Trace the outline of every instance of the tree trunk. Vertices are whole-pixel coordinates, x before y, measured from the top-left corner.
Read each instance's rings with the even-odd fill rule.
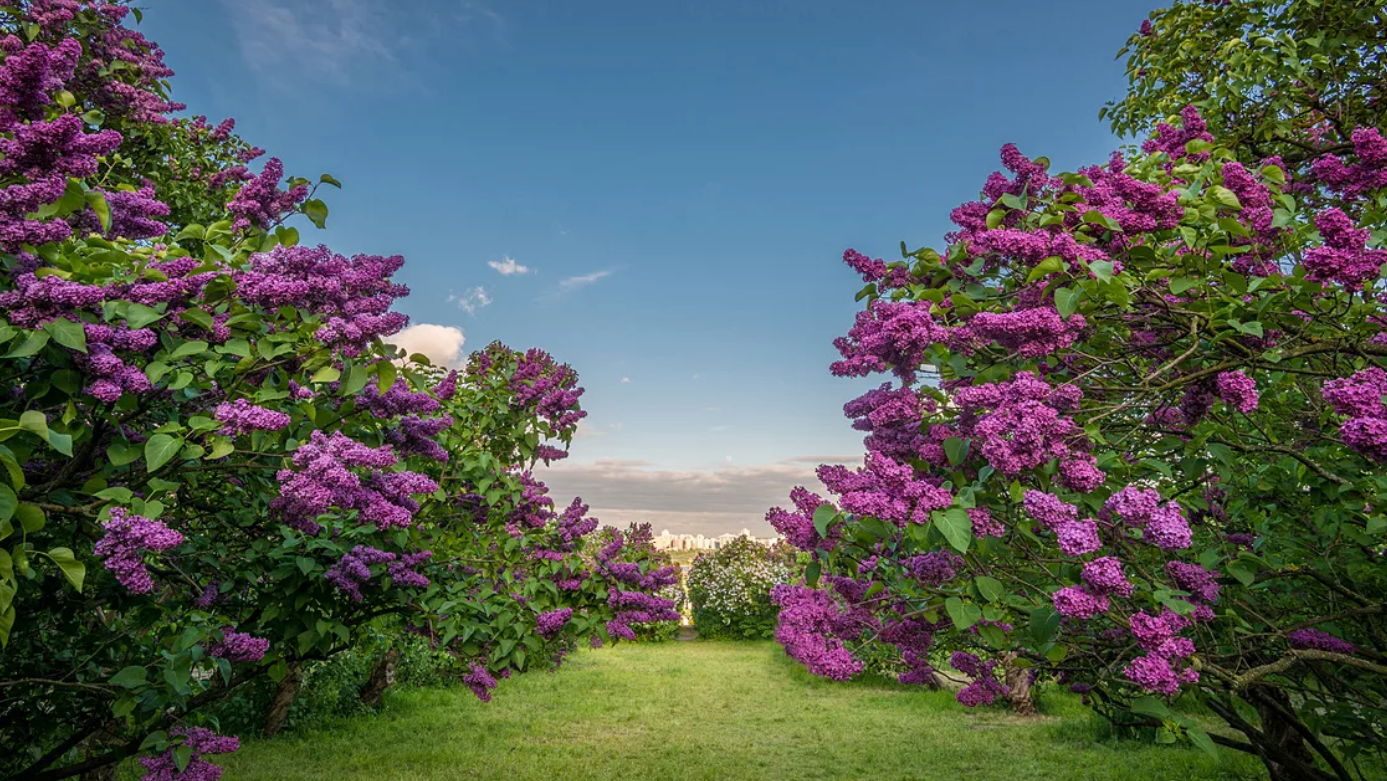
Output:
[[[287,720],[290,709],[295,700],[303,682],[303,673],[301,664],[295,663],[289,665],[287,675],[280,682],[266,716],[263,733],[265,738],[272,738],[282,730]]]
[[[399,655],[398,650],[391,648],[383,658],[374,665],[360,695],[362,703],[369,707],[373,708],[379,705],[382,699],[385,689],[394,683],[395,669],[395,663]]]
[[[1262,736],[1265,742],[1280,749],[1284,756],[1276,757],[1267,752],[1262,756],[1268,769],[1271,781],[1302,781],[1325,778],[1323,774],[1305,772],[1314,767],[1314,756],[1293,724],[1286,720],[1280,711],[1293,712],[1288,696],[1281,689],[1270,686],[1258,686],[1257,697],[1252,698],[1261,723]],[[1292,762],[1283,761],[1289,758]]]
[[[1032,694],[1031,675],[1031,669],[1014,666],[1016,655],[1012,653],[1005,656],[1003,660],[1003,667],[1005,675],[1005,683],[1009,690],[1008,701],[1014,713],[1027,716],[1034,715],[1035,711],[1035,706]]]

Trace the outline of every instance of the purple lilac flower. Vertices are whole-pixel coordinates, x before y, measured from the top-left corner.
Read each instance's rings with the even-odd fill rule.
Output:
[[[291,421],[290,417],[286,414],[250,404],[246,399],[242,398],[229,403],[223,403],[217,406],[214,412],[214,417],[223,423],[222,433],[234,436],[255,431],[277,431],[288,427]]]
[[[539,614],[536,618],[537,629],[540,635],[547,639],[551,639],[558,634],[572,617],[573,612],[572,608],[563,608]]]
[[[183,736],[182,744],[191,750],[191,759],[181,772],[174,757],[176,745],[159,755],[141,758],[140,762],[147,772],[142,776],[142,781],[217,781],[221,776],[222,768],[203,759],[207,755],[218,755],[231,753],[239,749],[239,739],[234,736],[221,736],[209,729],[198,727],[178,727],[169,731],[173,737]]]
[[[1220,398],[1224,403],[1245,414],[1251,413],[1257,409],[1259,398],[1254,380],[1240,371],[1219,373],[1216,380]]]
[[[223,658],[234,663],[261,661],[269,649],[269,640],[255,637],[249,634],[233,631],[229,626],[222,630],[223,640],[208,646],[208,653],[215,658]]]
[[[114,574],[117,580],[131,592],[137,594],[147,594],[153,590],[154,584],[144,563],[143,556],[144,551],[166,551],[183,543],[183,536],[161,522],[130,514],[123,508],[116,507],[111,510],[109,519],[102,524],[106,532],[102,539],[95,544],[94,555],[106,559],[105,567]]]
[[[1288,636],[1289,643],[1295,649],[1310,649],[1349,655],[1356,653],[1356,646],[1329,633],[1313,628],[1308,628],[1291,631]]]

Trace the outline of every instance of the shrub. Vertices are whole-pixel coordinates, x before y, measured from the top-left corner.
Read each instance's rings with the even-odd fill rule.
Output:
[[[941,654],[970,679],[957,698],[970,706],[1023,696],[1028,671],[1064,681],[1119,725],[1154,728],[1161,742],[1189,741],[1211,752],[1219,745],[1261,756],[1273,779],[1354,779],[1377,772],[1387,740],[1387,629],[1384,507],[1387,503],[1387,382],[1382,240],[1387,223],[1387,145],[1378,128],[1345,124],[1380,111],[1380,39],[1360,37],[1362,3],[1179,3],[1133,43],[1138,89],[1122,111],[1139,108],[1151,88],[1170,95],[1207,86],[1222,128],[1210,128],[1194,106],[1158,121],[1142,147],[1068,174],[1007,145],[979,200],[956,208],[946,250],[902,248],[903,260],[889,263],[849,251],[843,259],[868,283],[858,296],[867,303],[839,347],[838,376],[891,372],[895,379],[844,406],[867,436],[864,468],[824,465],[818,472],[834,501],[796,488],[792,510],[773,509],[767,520],[813,558],[805,578],[833,588],[786,587],[777,591],[785,649],[818,675],[847,679],[863,668],[855,648],[872,637],[890,641],[911,668],[901,679],[925,682]],[[1190,42],[1212,29],[1235,36],[1217,69],[1245,69],[1224,81],[1204,71],[1208,53]],[[1274,45],[1307,62],[1289,69],[1328,84],[1279,83],[1282,58],[1259,56]],[[1205,707],[1238,735],[1206,734],[1187,713]],[[1239,89],[1272,102],[1240,119]],[[1318,110],[1318,98],[1361,89],[1369,95]],[[1243,47],[1241,34],[1276,26],[1275,40]],[[1261,143],[1297,150],[1295,159],[1260,159]],[[1209,25],[1169,23],[1180,18],[1209,20]],[[1304,24],[1272,16],[1306,14]]]
[[[436,368],[383,342],[409,323],[392,305],[409,290],[392,280],[401,257],[344,256],[301,244],[294,222],[324,227],[329,208],[314,193],[337,180],[288,178],[273,158],[256,175],[245,165],[263,153],[202,119],[173,120],[161,50],[123,24],[133,12],[122,3],[0,2],[0,442],[0,746],[0,775],[49,780],[102,772],[136,752],[152,777],[214,774],[201,755],[234,751],[238,740],[209,731],[210,708],[261,687],[274,689],[266,731],[282,725],[304,676],[317,676],[323,711],[344,710],[363,655],[323,665],[371,637],[409,631],[467,669],[462,679],[482,699],[510,672],[553,668],[578,641],[631,637],[630,623],[678,619],[673,603],[651,594],[674,580],[619,534],[594,552],[587,541],[597,522],[577,499],[560,512],[530,468],[563,457],[581,412],[577,372],[539,350],[517,352],[497,343],[473,355],[461,372]]]
[[[739,537],[722,548],[698,555],[688,573],[687,586],[694,623],[701,638],[710,639],[768,639],[773,636],[776,624],[776,611],[770,600],[771,588],[790,580],[790,569],[782,558],[774,556],[768,549],[752,540]]]

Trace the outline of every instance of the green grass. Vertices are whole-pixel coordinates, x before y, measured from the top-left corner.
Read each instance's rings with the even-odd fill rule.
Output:
[[[965,710],[949,694],[878,683],[835,684],[811,678],[769,643],[684,642],[653,645],[632,645],[575,654],[558,674],[532,673],[502,682],[490,704],[479,703],[465,688],[393,691],[382,715],[345,720],[324,729],[270,741],[251,742],[225,760],[225,781],[320,779],[359,781],[485,779],[528,781],[734,779],[738,781],[840,779],[1007,781],[1091,779],[1162,781],[1264,778],[1256,760],[1227,752],[1217,761],[1193,749],[1107,739],[1103,727],[1070,697],[1055,695],[1042,702],[1051,715],[1021,720],[998,710]]]

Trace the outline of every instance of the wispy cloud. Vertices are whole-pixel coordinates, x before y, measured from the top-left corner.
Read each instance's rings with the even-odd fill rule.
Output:
[[[603,270],[583,275],[568,277],[560,280],[559,285],[561,289],[566,292],[570,292],[593,284],[611,275],[615,271],[611,270]]]
[[[242,52],[251,69],[275,77],[276,83],[300,83],[301,79],[283,79],[285,71],[319,80],[346,83],[358,72],[379,72],[400,67],[398,54],[421,50],[425,37],[445,34],[455,38],[459,30],[478,25],[499,31],[506,20],[481,0],[457,0],[441,5],[430,3],[382,3],[377,0],[222,0]]]
[[[499,261],[488,261],[488,266],[505,276],[516,275],[523,275],[529,273],[532,269],[527,266],[519,264],[516,260],[508,256],[503,256],[503,259]]]
[[[623,384],[629,384],[631,381],[629,377],[623,377],[620,379],[620,383]]]
[[[452,294],[448,295],[448,301],[456,304],[459,308],[471,315],[475,315],[477,309],[490,304],[492,300],[483,287],[478,286],[462,294]]]

